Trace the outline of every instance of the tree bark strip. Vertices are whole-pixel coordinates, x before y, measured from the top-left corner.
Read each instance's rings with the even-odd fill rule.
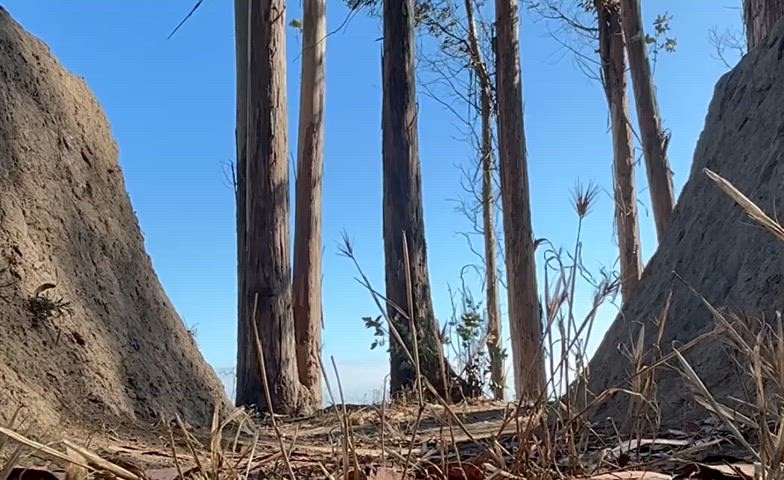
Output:
[[[314,406],[320,406],[322,397],[320,365],[322,318],[322,193],[324,138],[326,27],[326,0],[305,0],[304,5],[302,62],[298,142],[298,162],[296,188],[293,296],[293,310],[296,338],[297,360],[300,381],[310,393],[310,399]]]
[[[784,0],[743,0],[743,6],[744,20],[747,39],[747,44],[749,49],[754,48],[764,43],[777,21],[784,16]]]
[[[648,49],[642,24],[642,14],[640,0],[621,0],[622,22],[634,91],[640,136],[644,155],[657,237],[660,242],[670,222],[675,202],[674,190],[671,171],[667,154],[668,137],[663,130],[648,54]]]
[[[484,247],[485,251],[485,267],[488,349],[490,364],[491,387],[495,399],[503,401],[505,386],[502,330],[498,289],[495,220],[495,198],[493,176],[494,169],[492,135],[493,100],[492,81],[485,61],[481,53],[474,17],[474,0],[465,0],[465,5],[469,37],[471,62],[478,79],[480,88],[481,130],[482,202]]]
[[[596,0],[595,4],[598,16],[599,32],[599,49],[604,87],[610,112],[613,146],[615,214],[620,253],[621,289],[623,298],[627,299],[637,286],[642,269],[635,177],[635,160],[633,152],[633,140],[630,120],[625,71],[625,48],[620,15],[617,4],[611,4],[603,0]]]
[[[383,225],[385,261],[386,294],[389,302],[408,313],[406,278],[410,274],[413,298],[412,310],[417,327],[420,358],[423,374],[436,389],[443,389],[443,376],[439,366],[438,356],[443,354],[433,309],[428,271],[421,187],[421,178],[419,154],[414,54],[414,0],[385,0],[383,7],[383,96],[382,119],[383,141]],[[413,386],[416,379],[414,368],[393,339],[390,343],[390,387],[394,394]],[[408,344],[409,351],[413,352],[409,324],[391,304],[387,309],[393,323]],[[407,237],[410,267],[406,270],[402,241]]]
[[[516,392],[519,397],[532,399],[537,398],[544,387],[544,359],[541,350],[542,328],[537,289],[529,187],[523,113],[522,81],[520,64],[518,2],[514,0],[496,0],[497,52],[496,68],[500,170],[506,252],[508,306]]]
[[[244,294],[245,284],[245,247],[246,223],[245,192],[246,184],[245,180],[247,136],[247,117],[248,107],[247,98],[248,64],[248,0],[235,0],[235,29],[236,71],[236,161],[235,176],[236,218],[238,286],[237,290],[238,298],[237,373],[244,368],[244,355],[239,355],[250,332],[246,329],[248,314],[245,310]]]
[[[237,401],[239,405],[255,405],[264,412],[272,408],[277,413],[294,414],[300,406],[300,389],[296,361],[294,325],[292,316],[289,217],[289,191],[286,84],[285,0],[268,0],[251,3],[249,29],[250,40],[247,131],[248,141],[245,175],[245,250],[240,268],[244,270],[245,280],[242,292],[239,323],[249,322],[254,299],[258,294],[258,309],[255,317],[260,335],[264,340],[267,371],[273,405],[267,405],[263,391],[258,358],[247,325],[243,328],[244,335],[239,339],[238,358]]]

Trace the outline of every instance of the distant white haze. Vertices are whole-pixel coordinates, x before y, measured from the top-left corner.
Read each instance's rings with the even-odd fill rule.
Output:
[[[382,400],[382,391],[384,383],[384,378],[388,373],[389,366],[387,362],[338,362],[337,364],[346,404],[370,404]],[[227,394],[231,400],[235,400],[235,389],[236,385],[234,368],[217,368],[216,372],[223,383]],[[334,373],[329,368],[328,378],[334,394],[336,403],[340,403],[337,380]],[[324,407],[332,403],[326,388],[323,388]]]

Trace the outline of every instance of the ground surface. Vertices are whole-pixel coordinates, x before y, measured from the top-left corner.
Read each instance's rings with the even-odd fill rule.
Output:
[[[448,471],[446,478],[504,478],[524,478],[521,473],[528,470],[528,478],[558,478],[581,477],[666,480],[678,475],[715,480],[749,480],[742,472],[754,472],[750,457],[730,443],[727,432],[715,423],[706,422],[696,435],[688,435],[679,431],[668,431],[656,438],[595,438],[574,456],[560,453],[560,447],[553,447],[553,459],[525,458],[547,442],[541,432],[531,434],[529,442],[520,442],[520,438],[528,438],[528,416],[516,412],[514,406],[495,403],[480,403],[446,408],[427,404],[417,429],[418,405],[336,407],[304,419],[277,419],[278,436],[269,420],[239,415],[222,430],[208,431],[188,430],[188,439],[179,425],[159,424],[139,433],[137,438],[104,436],[90,439],[90,450],[130,473],[126,480],[135,480],[131,475],[158,480],[174,480],[180,478],[283,478],[289,476],[288,464],[297,478],[343,478],[346,471],[351,472],[347,478],[400,479],[404,469],[415,479]],[[25,459],[20,464],[41,468],[59,478],[65,478],[67,462],[39,454]],[[71,439],[76,444],[86,445],[88,439]],[[91,464],[96,471],[106,471],[108,467]],[[557,435],[552,437],[556,445],[561,441]],[[702,474],[695,474],[694,468],[702,468]],[[53,448],[61,448],[58,442],[52,442]],[[346,436],[345,424],[352,426]]]

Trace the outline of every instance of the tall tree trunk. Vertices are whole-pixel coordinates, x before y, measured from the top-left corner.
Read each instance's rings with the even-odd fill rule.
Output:
[[[439,359],[443,352],[438,336],[438,328],[433,309],[428,271],[422,201],[420,165],[418,147],[418,134],[414,55],[414,0],[385,0],[383,9],[384,27],[383,50],[383,109],[382,114],[383,148],[383,223],[385,259],[386,294],[389,302],[388,313],[394,325],[406,342],[410,353],[414,352],[409,322],[396,308],[412,312],[416,326],[422,374],[438,389],[444,385]],[[412,387],[416,380],[415,370],[396,341],[390,340],[390,386],[393,393]],[[408,241],[409,268],[407,272],[404,254],[404,237]],[[411,283],[412,301],[410,306],[407,291],[408,277]]]
[[[321,286],[322,276],[322,188],[324,145],[325,64],[326,46],[326,0],[305,0],[304,5],[303,39],[298,146],[298,164],[296,184],[295,231],[293,291],[293,309],[296,337],[297,361],[300,381],[309,392],[314,405],[320,405],[322,397],[320,359],[321,354],[322,304]]]
[[[518,0],[496,0],[497,56],[496,62],[499,148],[501,187],[506,255],[508,306],[516,392],[518,397],[536,399],[544,389],[544,360],[541,350],[542,328],[537,289],[533,238],[524,126],[521,70],[520,66]]]
[[[236,66],[236,160],[235,181],[237,251],[238,285],[238,313],[237,352],[241,351],[242,346],[247,340],[249,333],[246,329],[248,314],[244,309],[246,304],[243,300],[245,284],[245,273],[244,264],[246,225],[245,192],[246,151],[247,143],[247,114],[248,110],[247,95],[248,71],[248,0],[235,0],[235,34]],[[239,364],[242,360],[239,354],[237,374],[239,371]]]
[[[499,296],[498,291],[498,274],[496,244],[495,218],[494,167],[492,141],[492,92],[488,86],[483,86],[481,96],[482,162],[483,177],[482,184],[482,202],[485,261],[487,319],[488,338],[487,343],[490,363],[491,386],[495,400],[503,400],[505,388],[504,367],[504,357]]]
[[[744,20],[747,39],[747,44],[749,49],[756,47],[763,43],[778,20],[784,16],[784,0],[743,0],[744,14]]]
[[[481,101],[481,134],[482,194],[483,228],[485,253],[486,298],[488,338],[487,342],[490,362],[491,386],[495,400],[503,400],[505,387],[504,370],[503,347],[498,290],[495,221],[494,223],[495,199],[493,173],[494,167],[492,137],[493,95],[490,74],[481,52],[474,17],[474,0],[465,0],[465,5],[469,37],[471,63],[479,81]]]
[[[620,253],[621,287],[623,298],[627,300],[638,284],[642,268],[635,180],[635,160],[633,152],[633,140],[630,120],[625,71],[625,48],[618,5],[604,0],[595,0],[599,29],[599,49],[604,87],[609,107],[613,144],[615,214]]]
[[[667,155],[668,138],[664,133],[648,56],[648,49],[642,24],[642,14],[640,0],[621,0],[622,22],[634,91],[640,135],[645,161],[654,217],[658,240],[661,241],[672,216],[675,200],[672,176]]]
[[[286,85],[285,0],[251,2],[249,29],[250,45],[248,85],[247,148],[245,188],[245,244],[240,267],[244,272],[240,311],[246,315],[238,319],[245,336],[239,338],[238,359],[237,403],[241,405],[255,405],[262,410],[274,409],[276,413],[295,413],[300,405],[300,389],[296,360],[294,326],[291,307],[288,152]],[[262,342],[272,405],[267,404],[263,390],[263,384],[250,323],[256,295],[258,299],[255,319]]]

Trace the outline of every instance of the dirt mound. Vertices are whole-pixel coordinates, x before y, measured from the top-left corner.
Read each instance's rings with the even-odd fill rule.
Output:
[[[84,81],[66,72],[44,44],[26,32],[0,6],[0,420],[6,420],[19,405],[42,426],[65,425],[98,427],[116,420],[155,420],[159,412],[171,416],[178,413],[194,425],[208,420],[216,403],[227,402],[221,385],[213,370],[207,365],[161,287],[144,248],[143,239],[128,196],[107,119]],[[48,300],[71,302],[47,315]],[[48,283],[55,285],[30,303],[40,286]]]
[[[625,305],[591,361],[591,389],[597,393],[610,386],[628,386],[629,361],[622,355],[637,337],[641,324],[645,324],[646,346],[654,345],[656,330],[652,320],[661,314],[669,291],[673,292],[669,318],[661,345],[665,353],[714,327],[711,315],[681,283],[673,280],[675,271],[717,307],[757,317],[773,319],[777,310],[784,311],[784,244],[756,225],[706,177],[702,170],[708,168],[726,178],[768,213],[773,214],[784,200],[784,46],[784,22],[780,22],[766,44],[748,53],[738,65],[718,82],[695,154],[689,178],[680,196],[669,230],[645,271],[636,293]],[[710,341],[697,347],[686,356],[712,392],[720,398],[730,395],[745,399],[739,379],[741,375],[728,350],[719,341]],[[707,415],[693,402],[680,377],[670,370],[659,375],[657,396],[665,424],[675,426]],[[626,397],[620,394],[594,416],[598,420],[611,416],[622,420],[626,414]]]

